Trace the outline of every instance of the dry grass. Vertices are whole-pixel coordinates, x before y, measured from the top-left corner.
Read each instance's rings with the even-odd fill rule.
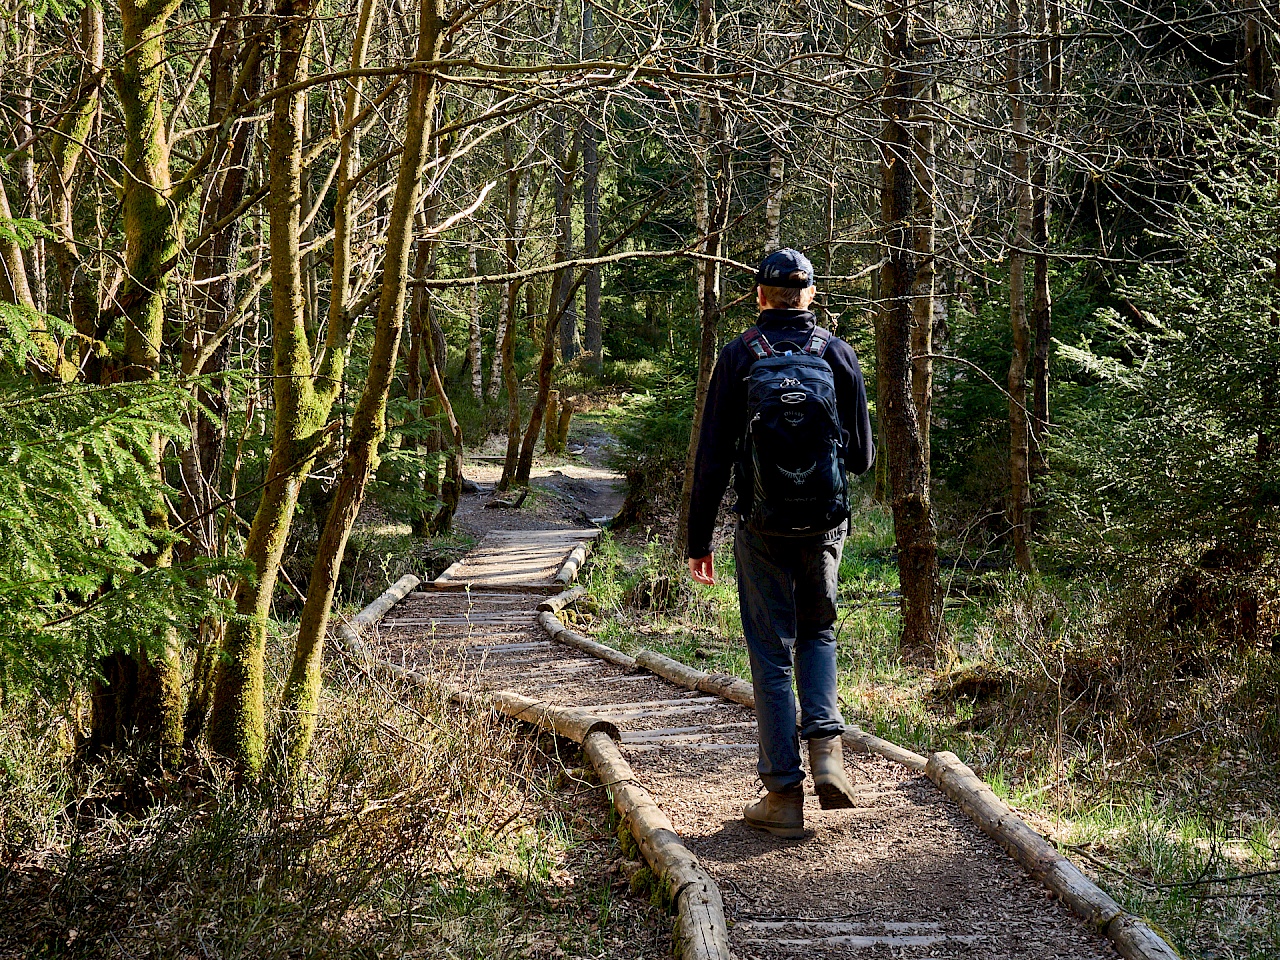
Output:
[[[313,760],[301,797],[249,795],[219,777],[215,767],[198,758],[180,778],[143,782],[125,765],[83,771],[71,762],[65,720],[54,707],[34,701],[10,703],[0,721],[0,903],[0,957],[357,957],[394,955],[432,958],[664,956],[670,948],[668,928],[646,905],[622,897],[625,882],[610,864],[617,853],[605,800],[584,780],[577,756],[485,711],[457,711],[424,691],[381,687],[337,663],[324,702]]]

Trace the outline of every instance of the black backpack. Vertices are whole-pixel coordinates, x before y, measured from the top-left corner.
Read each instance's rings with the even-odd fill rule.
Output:
[[[737,500],[753,531],[772,535],[803,536],[819,534],[835,528],[849,517],[846,474],[842,454],[842,435],[832,370],[823,355],[833,335],[816,326],[803,348],[786,341],[773,346],[755,326],[741,336],[755,358],[748,377],[748,425],[738,466]]]

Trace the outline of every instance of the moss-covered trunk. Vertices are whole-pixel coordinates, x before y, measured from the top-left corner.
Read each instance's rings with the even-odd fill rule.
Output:
[[[169,18],[177,6],[176,0],[143,2],[123,1],[120,6],[123,55],[113,77],[124,119],[124,193],[122,211],[124,234],[124,277],[118,295],[124,328],[123,380],[138,381],[159,379],[167,282],[178,253],[180,224],[171,191],[169,152],[161,98],[166,54],[164,39]],[[139,745],[156,750],[161,761],[170,764],[179,760],[183,742],[183,721],[180,655],[175,631],[167,627],[143,649],[132,651],[137,670],[128,669],[128,690],[111,691],[112,674],[104,670],[106,689],[93,699],[95,704],[114,699],[116,709],[93,715],[93,741],[100,746],[111,745],[123,714],[131,713]],[[159,497],[145,507],[150,527],[161,531],[168,528],[168,504]],[[152,437],[149,465],[160,479],[164,440],[157,434]],[[152,567],[166,567],[172,562],[171,548],[141,559]],[[125,704],[130,698],[135,700],[131,711]]]
[[[196,251],[193,265],[195,320],[185,325],[182,344],[183,375],[210,377],[197,383],[189,420],[192,434],[179,459],[182,483],[179,510],[188,542],[178,550],[181,559],[221,556],[225,549],[220,507],[223,500],[222,479],[231,398],[230,383],[225,377],[230,359],[230,339],[223,328],[236,317],[236,269],[239,264],[243,230],[241,220],[233,215],[244,196],[254,135],[252,125],[242,123],[232,133],[225,161],[207,175],[202,189],[200,223],[210,233]],[[210,102],[207,121],[211,126],[224,122],[235,108],[237,74],[247,70],[242,96],[251,98],[259,92],[261,67],[254,27],[261,27],[260,19],[245,31],[243,0],[212,0],[210,14],[220,25],[211,50],[209,73]],[[186,741],[194,741],[203,731],[210,703],[216,658],[227,628],[223,618],[210,615],[203,619],[196,630],[193,676],[184,721]],[[226,594],[225,577],[206,581],[204,586]],[[222,340],[210,351],[207,346],[217,336]]]
[[[346,543],[360,507],[369,478],[376,465],[378,447],[385,433],[386,409],[404,317],[410,253],[425,154],[435,110],[438,80],[434,73],[415,73],[408,105],[405,140],[387,234],[377,322],[367,381],[351,421],[350,433],[330,511],[319,541],[292,665],[281,706],[279,762],[284,770],[297,772],[305,758],[313,735],[320,682],[324,635]],[[416,58],[420,63],[439,57],[444,23],[441,12],[442,0],[422,0]]]
[[[274,98],[269,141],[269,188],[270,254],[272,278],[272,339],[275,416],[272,447],[261,502],[249,531],[244,551],[250,570],[235,586],[237,617],[227,628],[216,674],[208,740],[213,751],[233,761],[241,777],[255,777],[265,760],[264,663],[267,623],[282,556],[297,503],[299,490],[326,438],[325,426],[343,371],[346,329],[330,326],[322,368],[313,376],[312,352],[305,325],[302,268],[300,254],[303,94],[297,91]],[[276,84],[283,88],[301,77],[313,11],[312,0],[284,0],[276,9],[279,34]]]

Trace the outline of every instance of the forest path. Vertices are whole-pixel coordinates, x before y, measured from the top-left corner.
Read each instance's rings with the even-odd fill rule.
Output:
[[[820,811],[815,797],[805,799],[806,836],[785,841],[746,827],[740,807],[757,795],[755,721],[753,711],[719,698],[694,693],[641,670],[621,668],[550,640],[535,619],[536,596],[528,592],[456,591],[435,588],[412,594],[390,612],[369,644],[374,656],[473,690],[509,690],[527,697],[580,708],[614,722],[622,733],[621,749],[640,780],[721,887],[734,955],[740,958],[932,957],[1033,958],[1100,958],[1117,956],[1109,941],[1089,930],[1031,879],[922,775],[872,755],[848,755],[845,762],[861,802],[851,811]],[[546,549],[546,531],[503,531],[504,548],[521,557]],[[471,569],[492,569],[493,549]],[[564,531],[557,545],[567,553],[570,531]]]

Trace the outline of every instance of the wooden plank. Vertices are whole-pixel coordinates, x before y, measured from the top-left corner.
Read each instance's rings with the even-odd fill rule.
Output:
[[[492,607],[505,605],[509,606],[519,604],[522,608],[527,603],[527,599],[521,595],[515,594],[505,596],[497,594],[473,601],[474,606]],[[407,595],[407,599],[413,601],[437,601],[441,598],[438,590],[430,589],[430,582],[422,586],[427,589],[416,590]]]
[[[718,699],[713,696],[683,696],[674,700],[642,700],[620,701],[620,703],[600,703],[586,704],[583,710],[590,710],[594,713],[608,713],[614,710],[627,710],[639,708],[658,707],[683,707],[688,704],[698,704],[719,703]]]
[[[722,709],[723,705],[719,704],[696,704],[688,707],[671,707],[651,709],[642,709],[630,711],[610,711],[608,716],[618,721],[657,717],[676,716],[693,713],[708,712]]]
[[[469,592],[474,594],[489,593],[512,593],[545,595],[557,585],[550,581],[530,582],[509,582],[495,583],[478,580],[471,581],[453,580],[444,582],[434,581],[424,585],[431,590],[439,592]]]
[[[621,741],[628,745],[655,744],[667,746],[702,745],[739,746],[756,750],[756,743],[736,743],[730,744],[712,739],[712,732],[700,735],[695,734],[677,735],[664,735],[648,737],[638,735],[629,738],[624,735]]]
[[[499,626],[526,627],[534,622],[532,617],[527,615],[515,616],[482,616],[443,615],[435,617],[403,618],[388,619],[383,622],[388,628],[403,627],[459,626]]]
[[[478,651],[501,652],[530,650],[535,649],[547,650],[552,649],[552,644],[548,641],[531,641],[507,644],[474,644],[467,647],[465,652]]]
[[[573,528],[557,529],[553,528],[541,530],[493,530],[488,532],[482,540],[491,538],[495,540],[518,540],[524,542],[544,542],[550,540],[566,540],[573,541],[597,538],[603,532],[598,528]]]
[[[667,749],[713,752],[732,752],[755,753],[759,751],[756,744],[699,743],[690,743],[673,745],[660,743],[648,744],[639,744],[629,743],[625,745],[628,751],[645,752]]]
[[[729,729],[754,728],[755,723],[750,721],[734,722],[688,727],[663,728],[648,730],[622,731],[622,742],[645,738],[705,733]]]
[[[483,665],[487,669],[494,670],[537,666],[541,669],[555,671],[599,669],[600,663],[594,659],[586,660],[579,659],[564,660],[524,658],[516,659],[494,658],[468,658],[465,662],[466,666],[473,668]],[[514,669],[512,673],[529,673],[524,669]]]

